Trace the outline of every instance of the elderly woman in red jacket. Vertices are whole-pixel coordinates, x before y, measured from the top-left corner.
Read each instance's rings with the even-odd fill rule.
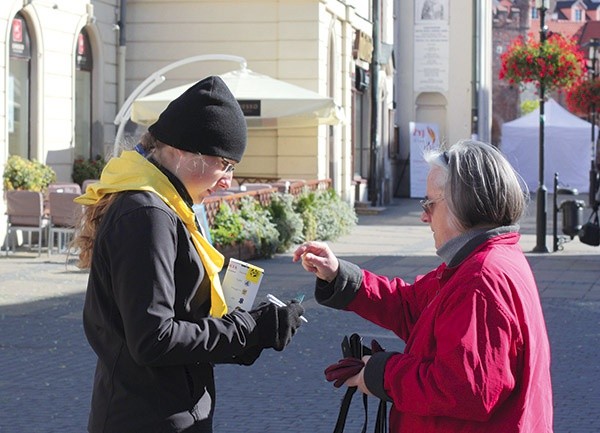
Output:
[[[376,324],[392,331],[407,343],[403,353],[379,352],[364,358],[365,368],[345,381],[346,386],[357,386],[361,391],[391,402],[390,432],[499,432],[552,432],[552,397],[549,342],[534,276],[520,246],[517,222],[526,208],[526,199],[514,170],[496,148],[480,142],[462,140],[445,151],[432,151],[425,156],[430,166],[421,220],[431,226],[438,256],[444,261],[440,266],[411,283],[399,278],[390,279],[373,274],[335,256],[325,243],[311,242],[303,244],[294,252],[294,261],[301,260],[303,267],[317,276],[315,295],[318,302],[329,307],[351,311]]]

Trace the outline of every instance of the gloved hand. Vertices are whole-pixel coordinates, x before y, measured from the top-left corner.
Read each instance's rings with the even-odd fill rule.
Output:
[[[265,303],[261,304],[254,310],[249,311],[253,318],[257,324],[256,329],[258,333],[259,342],[259,346],[263,348],[273,348],[278,351],[282,351],[289,342],[296,331],[301,324],[300,316],[304,313],[304,309],[298,301],[294,300],[284,307],[279,307],[271,303]]]
[[[334,387],[339,388],[350,378],[359,373],[365,365],[363,360],[352,357],[347,357],[340,360],[336,363],[329,366],[324,371],[327,381],[334,382]],[[371,345],[371,350],[363,346],[363,352],[366,354],[370,354],[385,351],[376,340],[372,340]]]

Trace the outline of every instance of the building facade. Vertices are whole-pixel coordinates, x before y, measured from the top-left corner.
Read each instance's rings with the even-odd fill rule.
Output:
[[[392,177],[394,181],[394,196],[416,196],[410,179],[423,155],[411,154],[411,142],[414,138],[410,124],[422,124],[437,128],[437,141],[441,144],[452,144],[459,140],[472,137],[489,142],[491,129],[491,96],[492,82],[491,67],[492,51],[491,34],[492,0],[457,1],[443,0],[398,0],[397,5],[397,15],[395,53],[403,67],[398,67],[396,82],[396,96],[397,106],[396,121],[398,128],[399,146],[392,163]]]
[[[250,70],[302,87],[332,98],[343,109],[346,121],[341,125],[304,128],[249,129],[249,144],[244,159],[236,170],[236,176],[297,179],[331,178],[335,189],[349,202],[356,198],[356,185],[368,177],[371,107],[370,87],[366,78],[370,75],[373,31],[372,3],[363,1],[313,0],[270,1],[261,0],[240,2],[232,0],[183,2],[127,0],[126,54],[127,64],[126,91],[130,92],[149,75],[169,63],[200,54],[225,54],[244,58]],[[192,82],[209,74],[219,74],[240,68],[236,63],[208,61],[187,65],[169,72],[166,82],[155,90]],[[383,43],[393,45],[393,1],[381,0],[380,25]],[[381,109],[388,111],[393,105],[393,81],[383,78],[379,81],[382,94]],[[387,113],[379,126],[385,141],[390,140]],[[394,74],[389,56],[380,67],[384,74]]]
[[[59,181],[69,181],[74,157],[90,157],[95,154],[103,154],[105,141],[114,134],[111,115],[116,109],[116,63],[118,28],[115,15],[118,0],[98,2],[82,0],[43,1],[5,0],[0,6],[0,44],[3,54],[0,58],[0,94],[4,103],[0,105],[0,162],[4,163],[9,155],[18,155],[50,164],[55,170]]]
[[[250,130],[248,151],[235,173],[241,176],[297,179],[331,178],[335,189],[348,202],[366,199],[360,188],[371,173],[372,109],[371,84],[373,43],[373,12],[377,14],[378,43],[386,48],[377,61],[378,114],[376,128],[379,146],[387,146],[393,136],[393,57],[389,48],[393,43],[393,0],[379,0],[375,3],[358,0],[215,1],[119,0],[5,0],[0,5],[0,46],[0,94],[4,103],[0,105],[0,163],[3,167],[9,156],[15,154],[49,164],[57,172],[57,181],[69,182],[74,159],[111,155],[116,135],[115,116],[133,90],[152,73],[178,60],[197,55],[226,54],[245,58],[249,69],[331,97],[344,111],[346,122],[333,126]],[[200,62],[169,71],[163,89],[197,81],[205,76],[234,70],[238,66],[229,62]],[[391,197],[388,178],[381,181],[380,200],[385,201]],[[134,139],[143,131],[129,123],[126,132]],[[383,173],[388,162],[382,158],[374,162]],[[6,204],[1,202],[0,214],[4,214]],[[5,224],[0,224],[0,234],[4,233]]]
[[[0,107],[0,173],[9,156],[16,155],[42,162],[51,166],[57,174],[57,181],[70,182],[73,162],[76,157],[89,158],[94,155],[104,155],[106,141],[115,135],[111,117],[116,110],[118,14],[117,0],[94,2],[87,0],[58,0],[53,2],[30,0],[4,0],[0,5]],[[4,199],[0,203],[0,238],[4,240],[6,225],[4,217],[6,206]]]

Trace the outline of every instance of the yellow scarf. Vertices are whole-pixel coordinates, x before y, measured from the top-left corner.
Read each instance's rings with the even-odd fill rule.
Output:
[[[158,168],[135,151],[123,151],[120,157],[111,158],[102,172],[99,182],[89,185],[85,193],[74,200],[78,203],[85,205],[94,205],[106,194],[130,190],[143,190],[155,193],[173,210],[184,223],[191,234],[193,243],[200,257],[211,283],[211,307],[210,314],[214,317],[221,317],[228,312],[218,274],[222,269],[224,262],[224,258],[202,235],[196,225],[194,214],[165,175]]]

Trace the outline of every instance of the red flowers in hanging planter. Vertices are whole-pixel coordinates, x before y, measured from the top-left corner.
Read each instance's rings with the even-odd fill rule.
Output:
[[[573,113],[581,115],[586,115],[594,111],[596,112],[600,112],[600,79],[596,78],[595,79],[581,80],[571,87],[567,93],[566,98],[567,107]]]
[[[580,78],[586,71],[584,55],[573,39],[568,39],[557,33],[552,33],[543,44],[530,34],[526,40],[522,37],[516,38],[509,46],[507,50],[501,57],[501,66],[499,78],[505,80],[510,84],[523,85],[527,83],[534,83],[539,87],[541,83],[547,91],[563,88],[568,88],[580,80]]]

